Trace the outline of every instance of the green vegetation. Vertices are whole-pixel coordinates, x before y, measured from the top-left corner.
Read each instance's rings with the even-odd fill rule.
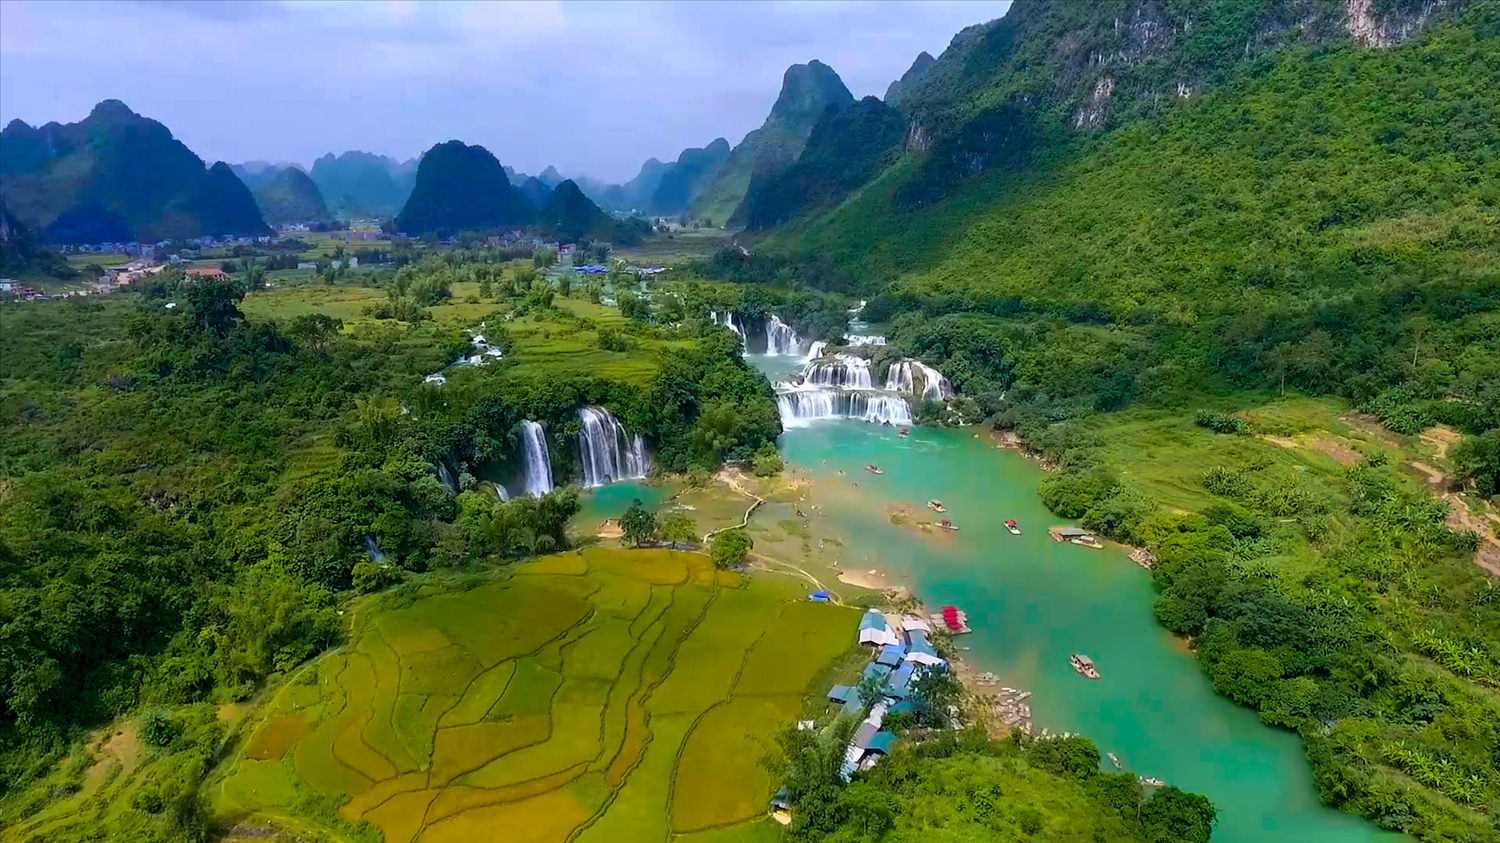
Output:
[[[221,815],[289,816],[339,834],[367,822],[390,840],[504,840],[516,828],[530,828],[536,839],[663,839],[670,833],[742,823],[760,816],[775,784],[740,744],[768,743],[778,726],[796,716],[805,687],[847,647],[858,621],[855,610],[800,602],[790,581],[743,581],[731,574],[716,575],[705,556],[664,551],[591,550],[544,558],[516,569],[514,577],[482,580],[468,588],[440,581],[404,588],[361,605],[347,645],[299,671],[257,714],[242,749],[213,784],[215,811]],[[327,814],[306,811],[309,805],[328,805]]]
[[[134,294],[84,300],[0,305],[0,472],[4,478],[0,506],[0,769],[7,793],[1,810],[49,840],[74,837],[41,820],[51,792],[93,769],[77,748],[89,728],[150,706],[176,717],[193,705],[248,700],[273,674],[285,674],[341,639],[340,601],[433,570],[482,569],[565,547],[564,526],[579,504],[570,490],[501,504],[485,484],[515,471],[517,425],[525,418],[544,423],[559,484],[573,477],[580,405],[605,405],[648,441],[657,465],[672,471],[750,457],[781,431],[767,384],[740,359],[736,340],[720,329],[670,331],[626,320],[614,309],[554,296],[541,280],[521,290],[503,253],[454,253],[380,275],[333,273],[337,286],[304,281],[250,293],[238,283],[183,282],[179,272],[165,272]],[[125,802],[104,801],[113,818],[142,782],[169,768],[187,800],[211,765],[160,766],[153,761],[120,774]],[[157,808],[120,814],[116,828],[151,828],[156,840],[192,837],[196,819]],[[581,351],[580,337],[599,331],[604,322],[640,338],[628,352]],[[483,366],[447,367],[472,349],[466,329],[481,329],[506,356]],[[699,434],[700,405],[733,408],[734,425]],[[494,301],[468,303],[485,279],[500,291]],[[447,384],[423,384],[423,375],[447,369]],[[204,737],[195,750],[215,758],[216,738]]]
[[[488,150],[479,145],[469,146],[455,140],[436,145],[423,156],[417,170],[415,183],[405,204],[395,219],[395,229],[405,234],[447,236],[466,230],[480,230],[529,224],[535,216],[536,209],[519,189],[510,184],[502,166]]]
[[[276,172],[274,176],[255,188],[254,196],[265,220],[271,225],[328,222],[332,217],[317,186],[309,176],[297,167],[285,167]]]
[[[882,840],[904,843],[940,838],[958,843],[1016,839],[1065,842],[1089,840],[1207,843],[1217,813],[1205,797],[1169,787],[1144,789],[1133,774],[1101,772],[1099,751],[1086,737],[991,740],[979,729],[940,733],[924,740],[902,740],[890,755],[846,785],[838,772],[855,723],[848,717],[812,731],[783,728],[777,735],[778,751],[767,759],[767,764],[785,777],[793,814],[788,840],[839,843]]]
[[[83,121],[71,124],[50,123],[37,129],[15,119],[0,134],[0,189],[12,214],[38,231],[43,242],[72,243],[190,238],[208,234],[260,235],[269,233],[248,189],[223,161],[209,167],[159,123],[136,114],[116,99],[100,102]]]
[[[743,564],[753,546],[753,541],[743,529],[730,529],[715,534],[712,540],[710,554],[715,567],[721,569],[735,568]]]
[[[1434,500],[1396,466],[1414,455],[1381,433],[1369,433],[1340,420],[1328,404],[1302,402],[1216,416],[1236,420],[1238,432],[1218,433],[1176,413],[1133,411],[1031,430],[1025,441],[1065,467],[1042,484],[1043,500],[1052,510],[1118,540],[1147,547],[1155,555],[1156,615],[1170,629],[1188,637],[1218,692],[1261,713],[1263,721],[1300,732],[1324,800],[1425,840],[1472,840],[1491,834],[1500,793],[1500,704],[1495,693],[1500,684],[1500,588],[1471,561],[1479,537],[1448,525],[1448,504]]]
[[[800,157],[785,169],[773,173],[757,172],[752,179],[744,202],[736,216],[750,229],[761,230],[784,224],[794,218],[837,203],[877,175],[897,153],[905,130],[905,122],[900,114],[874,97],[867,97],[840,109],[829,109],[812,129]]]
[[[9,214],[4,205],[0,203],[0,277],[23,279],[36,277],[67,278],[77,276],[77,271],[66,258],[38,243],[33,231],[19,220]]]

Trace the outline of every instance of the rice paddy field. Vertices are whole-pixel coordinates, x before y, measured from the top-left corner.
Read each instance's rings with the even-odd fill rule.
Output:
[[[214,790],[215,810],[227,825],[251,816],[356,839],[376,830],[386,843],[686,841],[690,843],[757,843],[779,839],[779,828],[763,817],[775,786],[760,764],[778,727],[797,718],[811,687],[854,646],[858,609],[807,602],[800,581],[767,573],[750,578],[715,570],[702,553],[591,548],[523,564],[512,577],[454,592],[431,583],[415,594],[390,594],[359,605],[347,645],[304,667],[265,703]]]

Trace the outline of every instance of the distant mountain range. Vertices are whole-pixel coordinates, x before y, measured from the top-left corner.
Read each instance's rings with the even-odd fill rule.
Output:
[[[265,220],[272,225],[330,222],[333,217],[318,187],[308,175],[296,166],[269,169],[256,176],[252,192]]]
[[[731,149],[727,141],[720,136],[704,148],[691,148],[683,150],[676,161],[665,168],[647,203],[647,208],[652,214],[673,215],[684,213],[707,185],[729,156]]]
[[[483,147],[454,140],[434,146],[422,157],[411,194],[395,220],[397,231],[412,235],[434,234],[443,235],[471,229],[477,230],[528,224],[535,218],[536,209],[522,191],[510,183],[505,170],[493,154]]]
[[[418,159],[401,162],[386,156],[360,151],[348,151],[338,155],[326,154],[315,161],[309,175],[332,210],[345,217],[392,217],[399,211],[408,199],[415,183]]]
[[[187,238],[205,235],[258,235],[270,233],[248,188],[223,161],[209,167],[159,122],[140,116],[118,100],[104,100],[81,122],[69,124],[49,123],[37,128],[15,119],[0,132],[0,197],[16,218],[37,231],[44,242],[71,243]]]

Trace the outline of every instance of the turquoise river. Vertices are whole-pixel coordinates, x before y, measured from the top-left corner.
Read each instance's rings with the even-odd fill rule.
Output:
[[[780,443],[789,462],[811,475],[813,482],[804,511],[835,528],[845,568],[884,571],[893,583],[907,585],[930,608],[952,603],[967,611],[974,634],[959,638],[966,662],[1001,676],[1002,684],[1031,690],[1035,728],[1084,733],[1134,772],[1207,795],[1220,810],[1213,839],[1222,843],[1294,841],[1301,843],[1362,843],[1405,839],[1319,804],[1297,736],[1262,724],[1256,714],[1218,697],[1184,645],[1155,623],[1151,577],[1117,548],[1098,550],[1053,542],[1045,528],[1060,523],[1039,501],[1039,466],[969,430],[916,428],[904,439],[892,428],[851,421],[829,421],[787,430]],[[924,519],[934,516],[922,507],[929,499],[941,499],[959,532],[923,531],[891,523],[890,506],[914,505]],[[1071,653],[1088,653],[1100,667],[1102,679],[1090,682],[1072,671],[1068,660]],[[775,378],[795,364],[795,358],[749,358]],[[1005,518],[1017,519],[1024,533],[1013,537],[1003,526]],[[863,468],[872,462],[885,471],[877,477]]]

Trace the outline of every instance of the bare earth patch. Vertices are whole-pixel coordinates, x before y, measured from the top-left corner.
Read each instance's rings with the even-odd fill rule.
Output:
[[[1446,459],[1450,448],[1462,441],[1462,434],[1451,428],[1443,426],[1435,426],[1422,432],[1419,437],[1422,442],[1432,448],[1437,458]]]
[[[1471,511],[1463,494],[1451,490],[1446,473],[1424,462],[1414,461],[1408,464],[1424,475],[1431,492],[1449,504],[1447,523],[1450,528],[1459,531],[1472,531],[1480,537],[1480,543],[1474,557],[1475,564],[1494,576],[1500,576],[1500,539],[1495,536],[1495,525],[1500,523],[1500,518],[1486,506],[1482,515]]]

